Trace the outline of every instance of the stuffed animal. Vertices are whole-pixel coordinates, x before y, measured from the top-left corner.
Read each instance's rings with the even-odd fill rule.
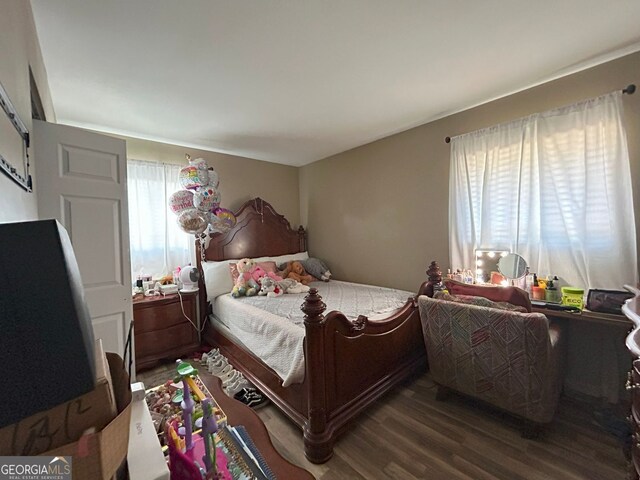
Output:
[[[257,294],[259,287],[258,283],[253,278],[251,274],[252,269],[255,267],[255,263],[252,259],[244,258],[237,262],[236,267],[238,271],[239,275],[235,285],[231,293],[234,298],[237,298],[241,296],[253,296]]]
[[[316,278],[326,282],[329,281],[332,274],[327,265],[321,260],[317,258],[312,257],[301,261],[302,264],[307,273],[311,275]]]
[[[258,293],[258,295],[270,297],[277,297],[283,295],[284,291],[271,277],[264,275],[266,276],[261,277],[260,280],[261,287]]]
[[[283,279],[290,278],[295,280],[306,285],[309,283],[314,281],[316,279],[314,277],[306,272],[301,262],[299,261],[291,261],[287,263],[285,270],[279,274]]]
[[[251,273],[254,280],[258,283],[260,283],[261,278],[265,276],[269,277],[277,282],[282,280],[281,277],[272,272],[266,272],[263,268],[258,265],[257,264]]]
[[[277,282],[283,292],[289,294],[305,293],[309,291],[310,287],[303,284],[295,280],[290,278],[286,278],[279,282]]]

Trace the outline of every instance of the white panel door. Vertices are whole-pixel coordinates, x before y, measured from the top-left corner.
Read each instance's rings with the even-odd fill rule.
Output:
[[[55,218],[63,224],[69,233],[80,270],[96,338],[101,338],[106,351],[116,352],[123,356],[126,339],[132,316],[132,308],[126,170],[126,144],[123,140],[69,126],[34,121],[33,133],[34,163],[37,175],[35,188],[40,219]]]

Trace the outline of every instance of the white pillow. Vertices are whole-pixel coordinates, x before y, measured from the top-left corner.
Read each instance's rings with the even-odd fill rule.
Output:
[[[279,266],[284,263],[291,261],[297,261],[308,260],[309,256],[307,251],[293,254],[287,254],[279,256],[273,257],[268,257],[267,260],[260,260],[263,261],[274,261],[278,267]]]
[[[233,282],[230,274],[229,265],[230,262],[237,262],[237,260],[225,260],[218,262],[202,262],[202,266],[204,277],[204,281],[207,294],[207,301],[212,302],[217,296],[231,292],[233,288]]]

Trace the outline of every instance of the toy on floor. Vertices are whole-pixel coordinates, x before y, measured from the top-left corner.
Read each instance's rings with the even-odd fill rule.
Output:
[[[169,447],[169,465],[172,480],[226,480],[232,478],[229,472],[225,455],[216,455],[215,434],[218,429],[210,398],[206,398],[191,377],[199,372],[192,365],[177,359],[177,375],[174,382],[182,381],[182,415],[184,431],[184,440],[179,435],[178,421],[174,420],[168,424],[166,434]],[[203,411],[202,430],[200,434],[192,433],[192,415],[195,403],[191,394],[192,389],[201,402]]]
[[[190,379],[191,375],[197,375],[197,370],[192,365],[179,359],[177,362],[177,369],[178,375],[174,380],[175,382],[182,381],[183,385],[183,392],[181,405],[183,412],[183,423],[185,430],[185,436],[186,450],[188,451],[193,448],[192,441],[192,414],[194,410],[195,402],[194,402],[190,392],[189,383],[187,379]]]
[[[207,453],[207,448],[204,438],[197,434],[193,442],[193,448],[190,450],[186,450],[184,440],[181,439],[177,433],[177,421],[175,421],[167,426],[167,441],[169,448],[169,466],[172,480],[231,480],[232,477],[229,471],[226,456],[218,454]],[[206,467],[207,461],[211,461],[211,466],[215,465],[215,469]],[[210,442],[210,445],[214,444],[212,438]]]
[[[205,446],[205,452],[203,457],[203,461],[207,472],[213,471],[212,470],[216,464],[215,434],[218,428],[209,398],[202,401],[204,414],[201,437],[203,437]]]

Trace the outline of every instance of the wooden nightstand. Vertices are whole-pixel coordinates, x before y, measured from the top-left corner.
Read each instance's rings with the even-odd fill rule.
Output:
[[[200,345],[199,335],[196,329],[183,314],[181,306],[181,297],[177,294],[163,296],[133,298],[133,304],[136,370],[139,371],[155,365],[161,360],[169,358],[174,359],[182,355],[193,353]],[[198,293],[181,293],[184,312],[195,324],[199,325],[197,314],[197,303]]]

